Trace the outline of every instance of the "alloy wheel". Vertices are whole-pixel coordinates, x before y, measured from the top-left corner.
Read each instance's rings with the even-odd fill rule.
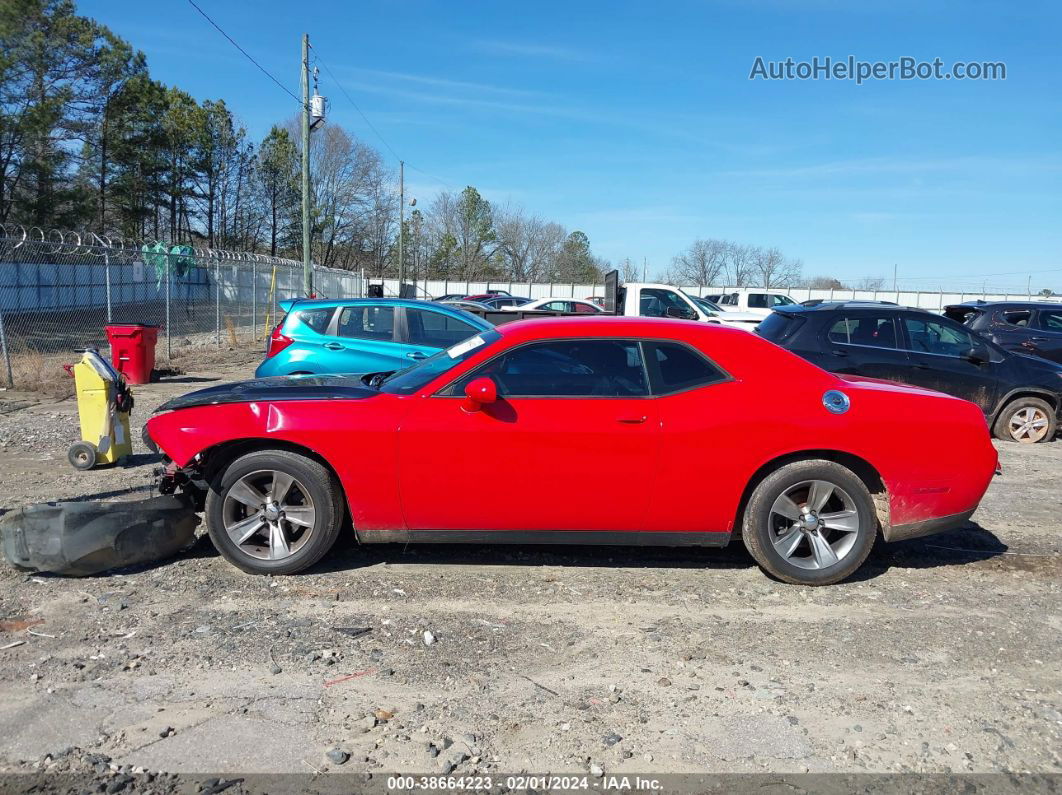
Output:
[[[223,505],[223,522],[225,531],[234,544],[244,553],[255,558],[274,561],[288,558],[304,546],[314,532],[316,521],[316,511],[308,491],[301,482],[288,473],[277,470],[260,470],[245,475],[236,481],[226,490]]]
[[[828,568],[836,564],[851,552],[857,539],[861,518],[855,502],[850,495],[838,486],[825,480],[809,480],[792,485],[776,498],[769,513],[770,538],[776,552],[788,563],[803,569],[818,570]]]
[[[1050,424],[1048,416],[1043,410],[1035,406],[1028,406],[1014,412],[1008,423],[1008,430],[1015,441],[1022,443],[1035,443],[1041,441],[1047,433]]]

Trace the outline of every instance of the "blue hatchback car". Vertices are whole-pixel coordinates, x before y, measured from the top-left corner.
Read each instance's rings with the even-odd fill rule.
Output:
[[[400,369],[494,326],[478,316],[434,302],[411,300],[366,298],[341,300],[296,300],[279,302],[280,307],[287,314],[271,333],[265,359],[256,370],[256,377],[302,374],[353,373],[384,371]]]

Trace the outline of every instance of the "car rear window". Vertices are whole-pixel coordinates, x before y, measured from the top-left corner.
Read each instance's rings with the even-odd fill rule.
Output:
[[[1010,311],[1002,313],[1006,324],[1023,327],[1028,327],[1031,316],[1031,311]]]
[[[849,344],[862,346],[894,349],[898,348],[896,329],[893,317],[862,314],[840,318],[833,323],[828,332],[829,341],[836,344]]]
[[[804,323],[805,318],[801,316],[782,313],[777,311],[772,313],[759,323],[755,330],[757,334],[773,342],[779,343],[792,335]]]

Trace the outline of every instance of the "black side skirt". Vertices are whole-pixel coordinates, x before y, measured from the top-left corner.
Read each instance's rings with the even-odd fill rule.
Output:
[[[727,532],[656,532],[634,531],[508,531],[454,530],[375,530],[356,532],[360,543],[434,543],[591,545],[638,546],[694,546],[725,547],[730,540],[731,534]]]

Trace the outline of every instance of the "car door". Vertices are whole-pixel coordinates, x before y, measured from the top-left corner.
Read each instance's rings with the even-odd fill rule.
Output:
[[[366,302],[342,307],[333,319],[330,340],[324,344],[328,372],[339,373],[353,373],[392,370],[407,366],[410,362],[395,341],[395,307],[386,304]]]
[[[1027,354],[1034,353],[1034,345],[1029,341],[1037,332],[1032,328],[1033,314],[1032,309],[1006,309],[998,308],[990,313],[982,312],[964,322],[951,315],[946,315],[957,322],[961,322],[965,327],[982,334],[1006,350]]]
[[[944,392],[976,403],[987,413],[992,411],[999,396],[998,380],[996,373],[997,362],[975,360],[967,355],[974,347],[981,346],[987,350],[987,343],[962,326],[946,318],[940,318],[923,313],[905,313],[900,317],[912,365],[904,381],[908,383]]]
[[[903,349],[894,313],[857,311],[848,312],[840,311],[828,318],[824,326],[818,355],[809,355],[801,350],[801,355],[828,371],[903,382],[907,380],[911,364],[908,353]]]
[[[1037,309],[1032,336],[1022,345],[1024,352],[1028,352],[1056,362],[1062,363],[1062,308],[1056,309],[1042,309]]]
[[[636,531],[644,529],[648,500],[653,488],[660,429],[637,341],[558,339],[528,343],[504,351],[433,396],[414,401],[399,430],[400,491],[405,519],[409,530],[456,531],[460,530],[546,532],[563,531]],[[495,380],[499,400],[472,413],[463,409],[463,385],[480,376]]]
[[[396,348],[406,360],[406,364],[421,360],[443,348],[447,348],[484,330],[462,318],[428,308],[400,307],[399,315]]]

